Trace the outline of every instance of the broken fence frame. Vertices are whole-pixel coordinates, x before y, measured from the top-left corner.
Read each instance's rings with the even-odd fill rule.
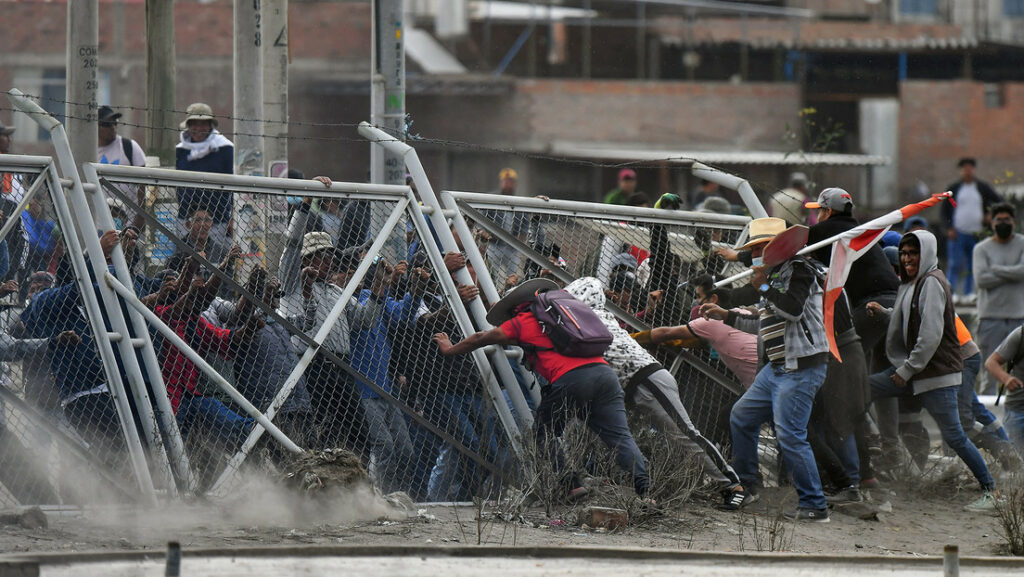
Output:
[[[145,364],[159,367],[145,325],[155,324],[167,337],[174,332],[153,316],[139,310],[127,264],[118,245],[113,253],[114,276],[108,272],[104,262],[86,260],[84,254],[102,254],[96,231],[110,230],[114,224],[105,200],[105,191],[119,197],[110,182],[166,186],[200,186],[279,195],[310,194],[397,202],[370,249],[368,257],[381,252],[390,232],[405,218],[410,219],[422,238],[430,238],[431,224],[443,247],[423,243],[434,270],[444,271],[443,253],[457,250],[447,217],[463,238],[471,238],[463,212],[481,223],[477,209],[489,205],[583,216],[663,222],[676,225],[722,219],[722,224],[741,225],[749,219],[736,217],[525,198],[508,198],[457,192],[435,194],[413,148],[364,123],[359,130],[364,137],[401,155],[417,186],[423,205],[418,204],[409,187],[336,182],[329,190],[316,182],[91,164],[82,166],[89,182],[84,184],[78,175],[63,126],[33,102],[14,89],[8,94],[12,102],[52,133],[62,180],[51,157],[5,157],[5,168],[17,163],[37,169],[50,187],[61,228],[77,234],[66,234],[72,263],[99,350],[127,443],[138,486],[146,504],[155,504],[157,492],[127,400],[125,388],[114,361],[113,346],[118,345],[133,394],[143,416],[144,432],[156,450],[150,455],[170,496],[178,492],[174,480],[185,481],[188,491],[196,490],[194,478],[160,375],[150,375],[159,411],[155,411],[134,351],[142,348]],[[514,449],[519,450],[519,431],[532,426],[532,415],[509,364],[510,357],[514,363],[521,353],[492,346],[474,353],[474,360],[482,375],[493,406]],[[272,425],[272,419],[313,357],[321,351],[320,344],[344,309],[341,300],[315,338],[306,336],[308,349],[265,415],[246,402],[241,404],[259,423],[215,484],[213,493],[224,493],[232,477],[266,428],[290,451],[299,448]],[[483,301],[478,297],[465,308],[457,295],[455,280],[441,273],[438,278],[464,335],[488,328]],[[745,201],[744,180],[694,163],[694,174],[739,190]],[[232,397],[241,396],[206,362],[197,362],[198,367]],[[546,257],[514,238],[504,239],[534,261],[544,265]],[[352,296],[373,258],[365,258],[344,293]],[[479,271],[487,268],[474,243],[465,243],[466,256]],[[498,299],[497,288],[486,273],[480,276],[484,296],[493,303]],[[638,329],[646,327],[612,305],[612,311]],[[721,377],[684,352],[675,362],[696,361],[702,371]],[[98,291],[114,331],[105,331]],[[175,342],[195,362],[203,359],[182,342]],[[471,284],[467,269],[455,272],[458,283]],[[118,295],[131,305],[127,320],[121,313]],[[502,395],[502,384],[516,410],[517,423]],[[408,412],[412,410],[384,392],[383,397]],[[458,444],[449,434],[429,427],[447,442]],[[26,197],[42,189],[43,179],[36,180]],[[540,391],[532,386],[529,393],[537,403]],[[102,280],[93,291],[88,266],[94,278]],[[568,283],[574,278],[561,271],[554,271]],[[491,227],[489,231],[502,239],[502,228]],[[127,338],[129,320],[137,337]],[[120,196],[122,201],[132,209],[133,199]],[[14,226],[9,218],[1,231]],[[69,204],[65,201],[62,190],[67,189]]]

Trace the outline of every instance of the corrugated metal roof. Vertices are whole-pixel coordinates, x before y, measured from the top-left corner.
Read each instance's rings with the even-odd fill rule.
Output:
[[[555,155],[604,160],[662,161],[677,164],[689,164],[695,161],[711,165],[755,165],[800,166],[814,165],[829,166],[881,166],[890,164],[891,160],[889,156],[855,154],[786,152],[778,151],[714,151],[618,146],[602,144],[557,141],[552,143],[550,152]]]

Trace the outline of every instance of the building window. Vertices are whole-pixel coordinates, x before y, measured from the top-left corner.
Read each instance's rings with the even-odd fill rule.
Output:
[[[13,86],[37,100],[42,107],[53,115],[61,122],[65,122],[66,107],[64,102],[66,98],[66,68],[29,68],[17,70]],[[50,141],[50,133],[39,126],[25,114],[14,114],[14,126],[18,129],[17,136],[19,141],[29,143]],[[108,104],[110,96],[110,73],[101,69],[98,73],[99,83],[97,93],[97,104]]]
[[[938,15],[938,0],[900,0],[900,13],[905,14]]]
[[[999,84],[990,84],[984,84],[984,100],[986,108],[1003,108],[1005,105],[1005,98],[1003,86]]]
[[[1004,16],[1024,17],[1024,0],[1003,0],[1003,6]]]

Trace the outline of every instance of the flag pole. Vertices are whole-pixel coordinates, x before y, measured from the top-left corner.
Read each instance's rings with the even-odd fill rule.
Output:
[[[947,198],[952,198],[952,192],[934,193],[930,199],[898,209],[903,213],[903,220],[930,206],[937,204]],[[806,246],[797,252],[796,256],[807,254],[836,243],[843,237],[850,234],[850,229],[828,238]],[[754,274],[752,269],[748,269],[740,273],[714,283],[715,289],[744,279]],[[876,223],[888,217],[891,212],[856,227],[866,230],[883,226]]]

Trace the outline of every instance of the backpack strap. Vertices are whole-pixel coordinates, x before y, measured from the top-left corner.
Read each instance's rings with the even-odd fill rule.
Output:
[[[122,148],[125,156],[128,162],[128,166],[134,166],[132,141],[130,138],[122,136]]]

